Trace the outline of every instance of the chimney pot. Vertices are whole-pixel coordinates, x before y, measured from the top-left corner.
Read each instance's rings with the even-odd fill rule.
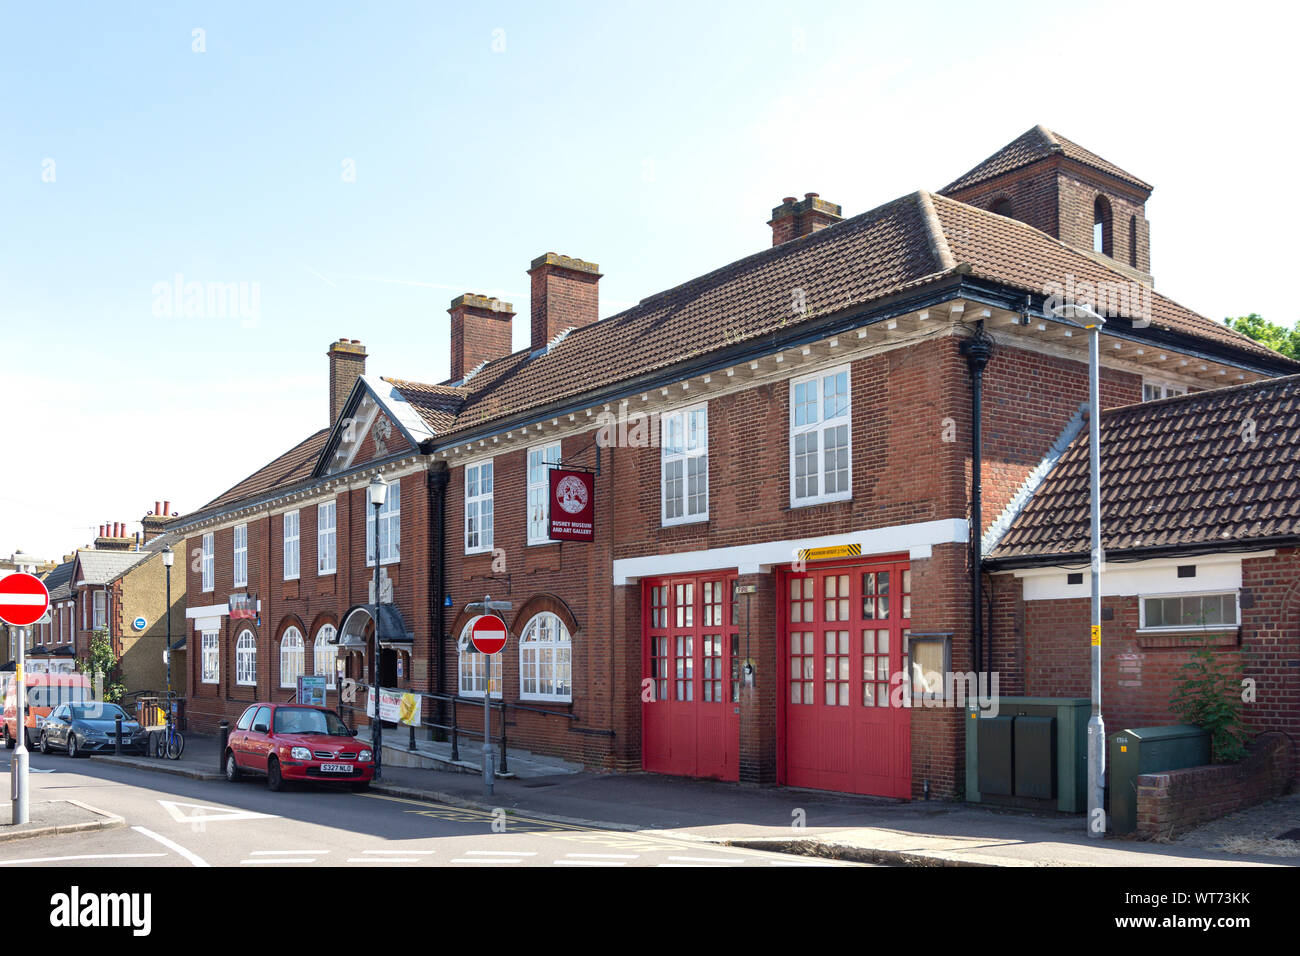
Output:
[[[805,236],[840,221],[842,217],[841,207],[820,199],[817,192],[807,192],[803,200],[798,201],[791,197],[784,197],[782,205],[772,209],[772,217],[768,224],[772,229],[772,246]]]

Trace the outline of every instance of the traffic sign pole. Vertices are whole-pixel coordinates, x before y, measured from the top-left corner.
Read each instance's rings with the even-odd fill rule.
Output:
[[[26,745],[25,713],[26,709],[25,657],[26,629],[17,629],[18,645],[16,660],[16,682],[15,686],[17,739],[12,761],[11,772],[13,789],[11,822],[15,825],[29,823],[28,751]]]
[[[16,735],[15,750],[11,761],[12,803],[11,823],[17,825],[29,822],[28,751],[27,747],[26,718],[27,690],[25,668],[25,648],[29,628],[44,616],[49,607],[49,594],[44,584],[32,574],[21,571],[4,577],[0,582],[0,619],[16,630],[18,645],[16,656],[15,690],[16,706]]]
[[[485,796],[493,796],[495,772],[491,732],[491,675],[493,658],[504,648],[508,634],[504,620],[491,613],[495,609],[510,610],[510,602],[493,602],[487,594],[482,605],[483,613],[470,624],[470,640],[475,650],[484,655],[485,662],[484,711],[484,741],[482,751],[482,769]],[[477,607],[472,603],[469,608]]]

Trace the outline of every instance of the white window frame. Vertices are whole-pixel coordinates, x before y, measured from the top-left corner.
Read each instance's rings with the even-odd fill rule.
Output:
[[[300,514],[298,510],[284,512],[282,519],[283,580],[287,581],[300,579]]]
[[[324,624],[318,629],[313,644],[313,671],[316,676],[325,676],[327,689],[335,689],[337,671],[336,666],[338,646],[336,642],[337,630],[332,624]],[[328,655],[328,661],[323,665],[324,656]]]
[[[487,670],[487,656],[474,650],[470,637],[471,620],[463,629],[458,642],[458,656],[457,663],[459,696],[470,698],[482,698],[484,694],[483,685]],[[503,691],[503,653],[491,655],[491,670],[490,681],[493,699],[501,699]]]
[[[232,533],[233,543],[232,576],[232,587],[248,587],[248,551],[247,524],[235,525]]]
[[[1229,589],[1215,590],[1188,592],[1145,594],[1139,595],[1139,632],[1151,633],[1196,631],[1206,633],[1233,629],[1241,627],[1240,591]],[[1146,601],[1151,600],[1201,598],[1231,596],[1236,614],[1236,621],[1207,624],[1184,623],[1169,625],[1148,626]]]
[[[218,684],[220,677],[220,636],[218,631],[205,631],[200,633],[201,657],[201,682],[207,684]]]
[[[297,689],[297,677],[305,673],[305,644],[302,633],[296,626],[290,626],[283,634],[280,643],[280,688]]]
[[[201,569],[201,587],[204,592],[212,592],[215,586],[214,573],[214,533],[207,533],[202,536],[201,557],[200,561]]]
[[[92,630],[99,630],[107,628],[108,622],[108,595],[106,590],[98,589],[92,592]]]
[[[558,616],[550,612],[541,612],[530,619],[521,633],[520,642],[520,698],[524,700],[558,702],[571,702],[573,685],[572,670],[572,639],[567,627]],[[567,684],[568,692],[559,692],[553,689],[562,683]],[[548,632],[546,640],[538,640],[539,634],[543,630]],[[536,689],[526,690],[531,679]],[[548,692],[542,689],[548,682],[552,689]],[[549,679],[543,676],[548,669],[550,673]]]
[[[324,576],[335,574],[337,570],[337,498],[317,504],[317,576]]]
[[[790,379],[789,392],[790,409],[788,470],[791,508],[852,499],[853,464],[852,443],[853,407],[852,403],[851,366],[843,365]],[[826,445],[826,432],[841,427],[845,428],[846,487],[830,493],[825,492],[827,472],[825,465]],[[811,434],[817,435],[817,447],[814,453],[817,466],[817,493],[798,496],[797,461],[796,449],[799,437]],[[834,423],[829,425],[825,413],[825,381],[843,374],[844,411],[833,414]],[[803,396],[806,401],[797,403],[796,399],[801,387],[805,389],[810,385],[815,386],[812,404],[813,418],[807,418],[807,392]],[[796,423],[801,414],[806,418],[804,422]]]
[[[256,686],[257,682],[256,660],[257,656],[257,639],[255,633],[250,629],[245,629],[236,637],[235,654],[235,666],[236,686]],[[245,638],[249,639],[246,644]]]
[[[561,460],[561,443],[556,441],[530,447],[527,451],[525,462],[526,472],[526,511],[527,545],[549,544],[553,542],[547,531],[549,524],[550,480],[551,464],[558,464]],[[534,475],[534,456],[539,456],[536,469],[540,474],[540,478]]]
[[[1142,401],[1146,402],[1184,395],[1188,393],[1187,387],[1183,385],[1178,385],[1166,380],[1154,379],[1144,377],[1142,385],[1143,390]],[[1160,394],[1150,398],[1147,397],[1147,388],[1158,389]]]
[[[709,521],[709,489],[708,485],[709,461],[708,402],[661,414],[660,423],[661,461],[661,525],[665,527]],[[680,514],[670,516],[669,470],[680,465]],[[702,468],[703,496],[702,510],[694,511],[690,510],[699,498],[690,494],[691,467]]]
[[[381,548],[380,561],[381,566],[398,563],[400,559],[400,479],[393,479],[389,484],[384,504],[380,509],[381,534],[380,541]],[[375,535],[375,509],[371,503],[369,486],[367,487],[366,504],[366,567],[374,567]]]
[[[494,461],[490,459],[471,465],[466,465],[464,469],[465,495],[464,541],[466,555],[491,551],[494,543]]]

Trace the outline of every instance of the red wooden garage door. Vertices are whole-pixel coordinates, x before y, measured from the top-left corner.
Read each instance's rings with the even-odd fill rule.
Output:
[[[907,798],[911,792],[909,716],[890,677],[903,672],[903,646],[910,622],[910,572],[906,561],[833,567],[802,573],[786,572],[781,578],[783,634],[780,643],[785,659],[785,782],[792,786]]]
[[[643,682],[643,768],[668,774],[738,780],[739,709],[739,683],[733,671],[733,660],[738,662],[739,650],[733,598],[734,576],[687,576],[649,580],[643,584],[643,672],[649,683]]]

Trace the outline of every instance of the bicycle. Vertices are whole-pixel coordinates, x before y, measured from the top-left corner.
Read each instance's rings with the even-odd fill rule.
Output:
[[[180,758],[183,752],[185,744],[184,735],[175,726],[172,720],[172,707],[169,702],[164,730],[155,737],[155,757],[159,759],[167,758],[175,760]]]

